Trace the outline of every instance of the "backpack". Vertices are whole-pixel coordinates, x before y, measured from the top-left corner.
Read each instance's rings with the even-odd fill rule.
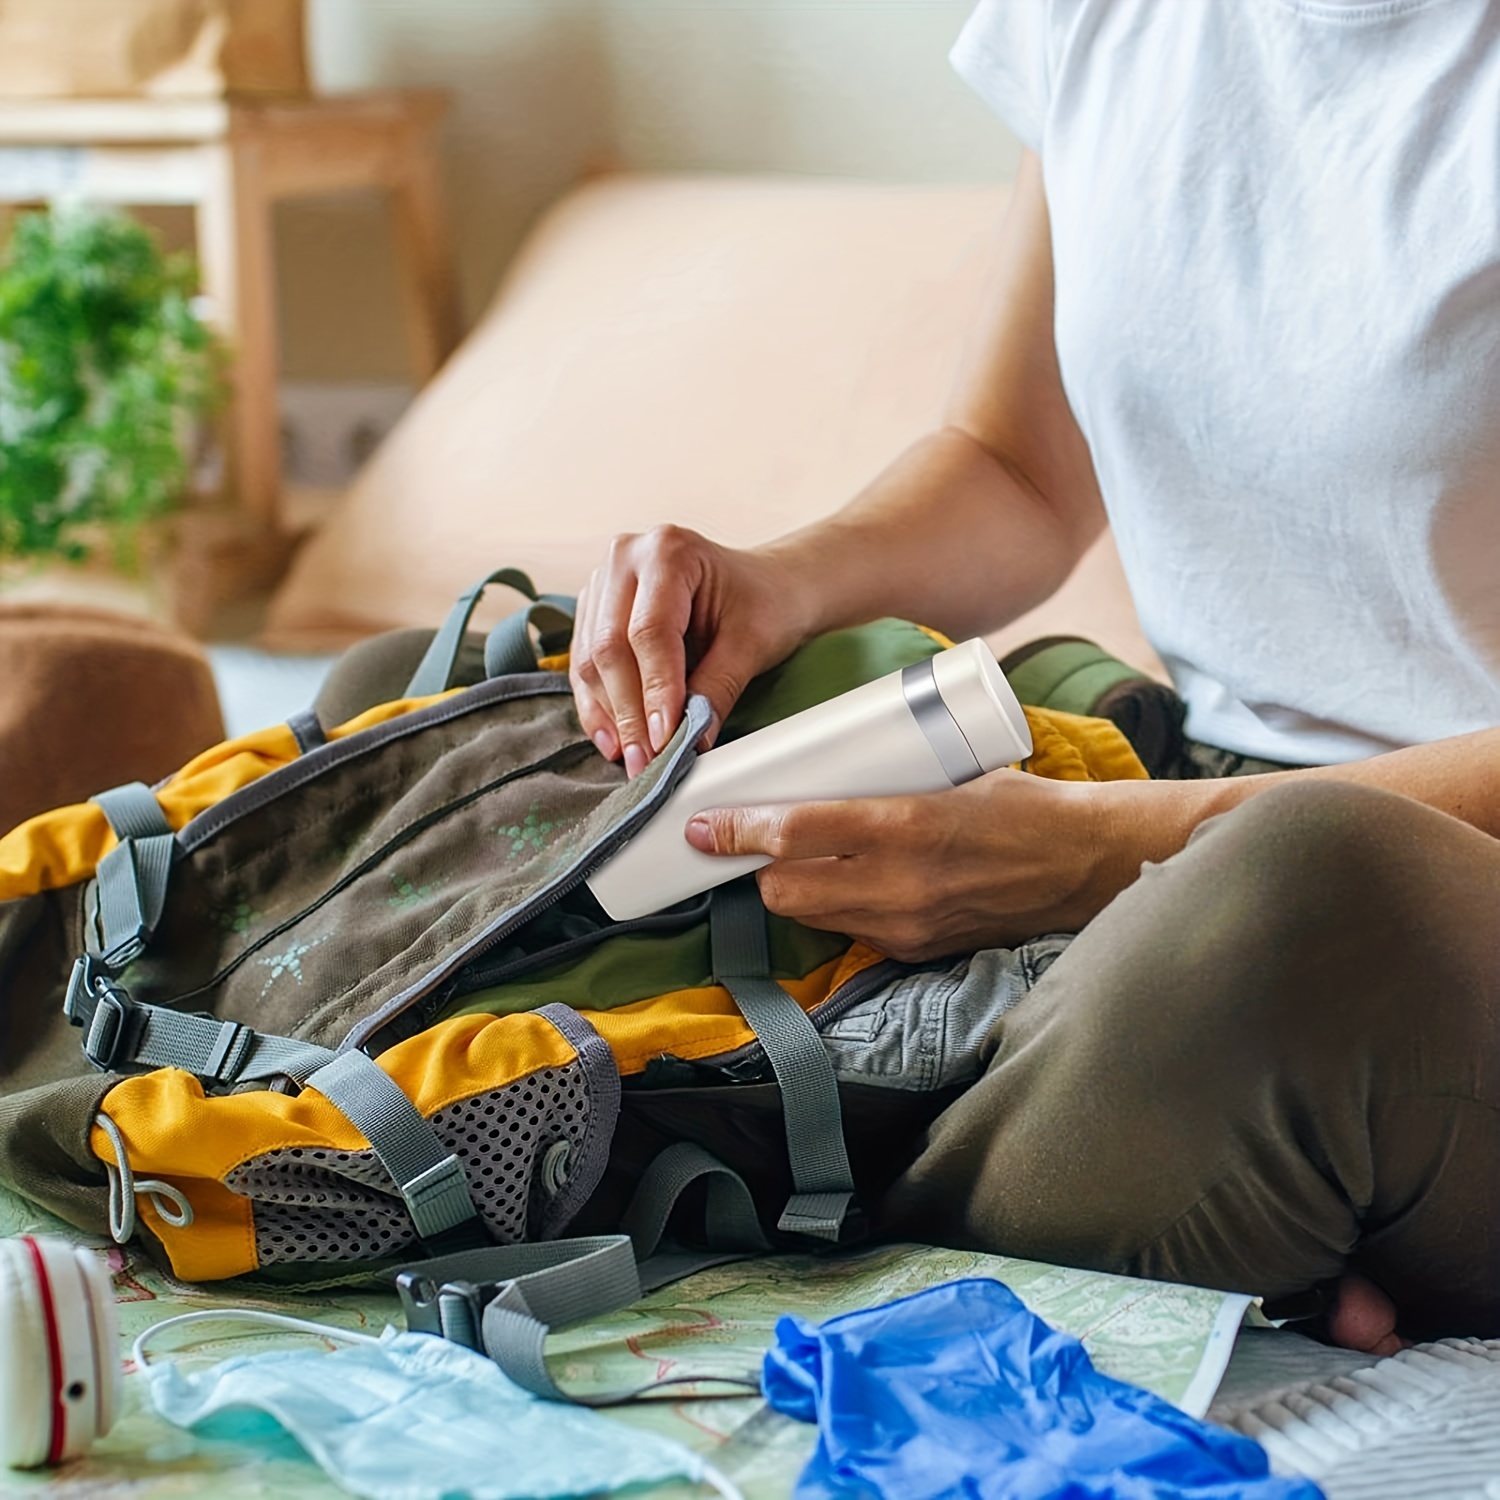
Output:
[[[249,1275],[302,1284],[397,1273],[410,1322],[487,1349],[532,1388],[557,1395],[539,1355],[546,1324],[619,1305],[689,1268],[765,1248],[849,1243],[865,1232],[861,1207],[889,1181],[922,1129],[965,1085],[930,1064],[941,1042],[915,1027],[893,1056],[860,1046],[859,1008],[914,969],[847,938],[766,914],[750,878],[633,922],[610,922],[582,882],[651,817],[691,767],[710,709],[695,697],[670,743],[634,781],[597,754],[577,721],[565,671],[569,603],[505,569],[472,588],[425,648],[406,693],[326,729],[314,713],[209,749],[152,790],[135,783],[31,820],[0,840],[0,1179],[83,1229],[131,1238],[190,1282]],[[944,649],[941,635],[888,619],[816,639],[749,687],[721,735],[725,740]],[[1144,775],[1127,741],[1110,723],[1028,708],[1035,749],[1023,769],[1075,779]],[[466,629],[479,593],[500,580],[533,600],[482,642]],[[457,662],[483,660],[468,685],[452,686]]]

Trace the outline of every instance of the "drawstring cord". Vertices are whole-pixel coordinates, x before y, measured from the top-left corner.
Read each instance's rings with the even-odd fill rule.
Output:
[[[101,1111],[96,1114],[95,1122],[108,1138],[115,1153],[115,1163],[104,1162],[109,1188],[108,1212],[110,1236],[118,1244],[125,1244],[135,1233],[137,1226],[137,1194],[147,1197],[162,1220],[172,1228],[187,1228],[193,1223],[194,1213],[189,1200],[177,1188],[159,1179],[135,1179],[122,1135],[117,1125],[109,1115]]]

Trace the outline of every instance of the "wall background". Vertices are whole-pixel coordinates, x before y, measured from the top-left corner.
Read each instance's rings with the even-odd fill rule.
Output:
[[[1020,147],[952,73],[945,57],[974,0],[310,0],[310,39],[314,76],[325,91],[415,83],[445,86],[454,98],[443,141],[445,176],[467,314],[477,318],[525,230],[543,208],[585,172],[615,165],[654,170],[787,172],[894,180],[989,181],[1013,176]],[[378,199],[352,198],[286,206],[278,222],[284,371],[292,379],[335,382],[404,380],[408,374],[386,229]]]

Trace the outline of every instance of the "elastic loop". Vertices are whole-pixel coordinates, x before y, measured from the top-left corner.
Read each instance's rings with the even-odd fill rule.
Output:
[[[301,1332],[350,1343],[377,1345],[382,1341],[377,1337],[282,1314],[246,1308],[224,1308],[193,1311],[176,1315],[149,1326],[136,1337],[132,1347],[132,1360],[137,1369],[144,1370],[147,1365],[146,1346],[169,1328],[210,1321],[250,1323]]]
[[[116,1162],[104,1162],[109,1191],[108,1208],[110,1234],[115,1243],[123,1245],[133,1237],[138,1226],[136,1199],[138,1195],[147,1197],[164,1222],[174,1229],[190,1228],[195,1219],[190,1201],[179,1189],[159,1179],[135,1179],[122,1134],[110,1115],[101,1111],[96,1114],[95,1122],[105,1133],[115,1151]]]

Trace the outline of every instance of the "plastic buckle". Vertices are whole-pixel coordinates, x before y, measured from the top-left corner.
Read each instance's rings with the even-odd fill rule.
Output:
[[[82,1027],[91,1020],[94,1010],[94,997],[93,986],[97,973],[97,959],[86,955],[77,959],[72,968],[66,990],[63,1010],[66,1017],[73,1026]]]
[[[453,1281],[438,1284],[418,1269],[399,1273],[396,1278],[396,1288],[406,1319],[408,1331],[438,1336],[483,1353],[481,1329],[483,1309],[496,1293],[496,1284]]]
[[[112,969],[118,971],[142,955],[146,946],[147,930],[142,922],[134,931],[123,938],[102,955],[103,962]]]
[[[396,1274],[395,1285],[409,1332],[442,1335],[438,1305],[436,1282],[419,1271],[409,1270]]]
[[[123,1037],[128,1014],[128,1004],[123,995],[106,981],[96,981],[97,1004],[83,1042],[83,1052],[93,1066],[102,1071],[111,1071]]]
[[[76,961],[70,977],[63,1010],[71,1024],[86,1029],[81,1049],[89,1062],[100,1071],[110,1071],[113,1067],[124,1039],[133,1006],[124,992],[99,973],[94,958],[83,957]]]
[[[139,877],[134,864],[134,841],[127,839],[117,844],[100,862],[100,870],[85,888],[85,936],[90,955],[112,972],[118,972],[144,953],[151,932],[140,904]],[[128,860],[131,873],[127,892],[134,909],[132,929],[124,934],[111,933],[107,930],[101,897],[101,879],[107,865],[113,870],[113,861]],[[106,950],[103,943],[112,935],[114,940]]]

